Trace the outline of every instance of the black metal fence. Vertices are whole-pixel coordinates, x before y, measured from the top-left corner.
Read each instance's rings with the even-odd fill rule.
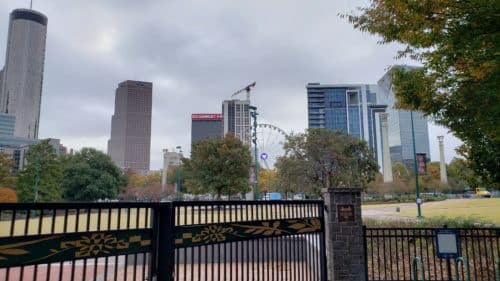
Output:
[[[166,280],[326,280],[326,268],[322,201],[227,201],[218,202],[108,203],[0,204],[0,280],[153,280],[155,276],[159,281]]]
[[[151,238],[153,233],[152,222],[153,211],[151,204],[141,203],[132,204],[126,203],[117,203],[107,204],[95,203],[79,204],[51,203],[49,204],[0,204],[0,280],[148,280],[152,269],[149,265],[151,260]]]
[[[460,262],[457,269],[455,262],[451,261],[451,274],[448,274],[446,260],[437,258],[436,253],[435,228],[365,228],[365,232],[367,275],[367,280],[414,280],[412,274],[412,262],[414,257],[419,257],[423,263],[425,280],[457,280],[456,272],[458,268],[458,280],[467,280],[466,267]],[[469,264],[471,280],[478,281],[495,281],[497,276],[498,264],[500,257],[500,228],[477,228],[475,229],[458,229],[460,240],[460,251],[465,260]],[[420,265],[417,270],[421,279]]]
[[[226,201],[218,202],[180,202],[175,204],[175,224],[177,229],[175,267],[176,280],[326,280],[325,253],[323,219],[323,201]],[[186,238],[191,241],[186,244]]]

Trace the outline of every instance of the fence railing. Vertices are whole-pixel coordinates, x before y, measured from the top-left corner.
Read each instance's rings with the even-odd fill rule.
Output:
[[[97,203],[75,204],[52,203],[48,204],[0,204],[0,280],[122,280],[127,275],[129,280],[147,280],[151,273],[149,263],[151,259],[152,218],[153,214],[150,204],[140,203],[136,204],[122,203],[103,204]]]
[[[436,256],[435,228],[365,228],[366,258],[368,280],[413,280],[411,276],[412,263],[413,257],[419,257],[424,267],[425,280],[456,280],[455,263],[452,261],[451,278],[448,274],[445,260]],[[471,280],[480,281],[495,281],[498,273],[497,263],[500,257],[500,228],[484,228],[464,229],[459,230],[461,256],[469,263],[471,276]],[[466,280],[466,269],[461,262],[458,269],[459,280]]]
[[[154,280],[284,280],[326,280],[326,268],[322,201],[224,201],[220,202],[113,203],[69,203],[27,204],[0,204],[0,280]]]
[[[175,245],[175,267],[176,280],[326,280],[326,268],[323,219],[323,201],[219,201],[217,202],[176,202],[175,207],[176,230]]]

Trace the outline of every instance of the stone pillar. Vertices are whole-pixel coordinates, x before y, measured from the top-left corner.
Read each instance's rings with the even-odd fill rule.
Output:
[[[382,144],[383,166],[383,174],[384,182],[392,182],[393,180],[392,168],[392,164],[390,156],[389,139],[388,120],[388,114],[386,113],[381,113],[379,114],[382,137]]]
[[[448,183],[447,178],[446,166],[445,161],[444,150],[444,146],[443,141],[444,137],[442,136],[438,136],[439,145],[440,157],[440,178],[441,184],[447,185],[446,184]]]
[[[325,232],[327,263],[327,275],[329,281],[364,281],[366,277],[365,272],[365,252],[361,212],[361,188],[333,188],[329,189],[323,189],[323,193],[325,205],[325,218],[326,234]]]

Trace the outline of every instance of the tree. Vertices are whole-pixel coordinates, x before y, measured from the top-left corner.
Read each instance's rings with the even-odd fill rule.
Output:
[[[62,190],[61,186],[63,178],[62,168],[62,164],[53,147],[48,140],[44,140],[33,146],[28,150],[26,158],[27,163],[22,171],[18,173],[18,181],[16,187],[16,191],[20,201],[23,202],[31,202],[35,201],[35,196],[37,202],[48,202],[61,200],[62,196]]]
[[[185,192],[198,193],[196,189],[192,190],[187,186],[186,185],[186,180],[188,176],[188,175],[185,170],[183,165],[178,165],[176,166],[170,167],[168,171],[167,172],[167,183],[173,185],[178,188],[179,184],[180,186],[180,192]],[[177,192],[177,189],[173,191]]]
[[[126,170],[125,173],[127,177],[128,184],[129,186],[138,187],[144,187],[146,180],[146,176],[136,172],[132,170]]]
[[[0,203],[17,203],[18,201],[17,195],[15,191],[11,188],[4,187],[0,187]]]
[[[289,158],[293,165],[291,165],[301,176],[306,177],[315,185],[315,193],[319,195],[319,188],[358,187],[365,188],[369,182],[373,180],[377,171],[377,166],[372,152],[367,145],[366,142],[337,131],[336,133],[326,129],[308,129],[305,133],[288,136],[284,147],[286,155],[285,158]],[[279,171],[278,174],[291,174],[291,172],[283,171]],[[287,167],[278,165],[278,169]],[[301,173],[298,168],[302,169]]]
[[[320,196],[320,191],[316,185],[306,174],[306,170],[304,169],[302,160],[295,156],[291,155],[286,157],[279,157],[275,163],[276,175],[276,189],[285,195],[285,199],[289,197],[288,195],[293,193],[302,192],[315,196]]]
[[[218,139],[209,139],[196,143],[193,147],[191,154],[191,159],[182,159],[184,170],[189,176],[185,184],[195,193],[211,193],[219,198],[223,195],[230,195],[249,191],[249,176],[252,158],[249,147],[245,145],[238,139],[231,135],[229,135],[224,138]]]
[[[64,178],[63,182],[64,198],[71,201],[94,201],[100,199],[115,199],[119,193],[123,190],[127,184],[127,178],[123,172],[114,164],[109,156],[92,148],[84,148],[73,155],[67,156],[64,161]]]
[[[395,92],[401,108],[419,110],[432,117],[439,123],[447,127],[464,142],[463,156],[467,158],[470,167],[488,183],[500,183],[500,127],[497,122],[500,118],[500,55],[500,36],[498,18],[500,7],[497,0],[456,1],[444,0],[405,1],[397,0],[372,0],[369,7],[359,9],[359,14],[345,15],[355,28],[382,36],[381,44],[396,42],[403,45],[404,49],[398,52],[398,57],[410,57],[422,64],[422,68],[410,69],[397,67],[392,69],[392,78]]]
[[[443,185],[441,182],[440,175],[440,163],[438,162],[431,162],[426,165],[426,174],[424,175],[420,175],[419,177],[419,181],[421,184],[422,191],[447,191],[449,190],[447,185]]]
[[[412,175],[404,164],[400,162],[397,162],[392,165],[393,176],[395,179],[399,179],[399,180],[408,182],[411,178]]]
[[[141,174],[137,172],[130,170],[125,172],[128,180],[128,184],[135,187],[145,187],[160,184],[161,182],[161,176],[162,178],[161,172],[156,171],[147,173],[148,174]]]
[[[14,186],[16,182],[16,178],[12,172],[14,166],[14,162],[11,157],[7,154],[3,152],[0,152],[0,187],[14,187]]]
[[[456,181],[456,189],[462,191],[468,188],[473,189],[479,187],[487,188],[492,189],[499,189],[499,185],[490,185],[487,183],[483,182],[482,178],[478,176],[475,172],[470,166],[469,160],[458,158],[454,158],[449,164],[447,169],[448,177],[449,181]]]
[[[259,190],[261,193],[265,193],[274,191],[278,191],[276,184],[277,174],[275,170],[273,169],[260,169],[258,178],[259,184]]]
[[[162,173],[159,171],[154,171],[147,173],[146,176],[145,186],[150,186],[154,185],[161,184],[162,177]]]

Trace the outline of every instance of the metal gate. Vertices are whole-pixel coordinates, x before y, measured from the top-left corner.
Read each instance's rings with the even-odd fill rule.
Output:
[[[59,203],[37,204],[0,204],[0,280],[211,280],[326,280],[326,265],[323,206],[323,201],[207,201],[202,202],[122,203]]]
[[[326,280],[323,209],[323,201],[240,201],[230,202],[175,202],[175,280]]]

